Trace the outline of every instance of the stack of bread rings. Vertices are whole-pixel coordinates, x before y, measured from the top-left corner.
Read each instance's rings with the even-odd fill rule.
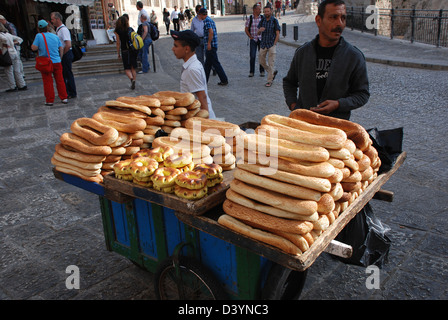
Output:
[[[218,190],[222,187],[221,184],[223,183],[223,179],[222,168],[220,165],[214,163],[210,164],[202,163],[200,164],[196,164],[193,169],[194,172],[202,173],[206,175],[207,179],[208,194],[210,194],[217,190]]]
[[[223,206],[225,214],[218,219],[219,223],[235,231],[266,243],[292,255],[299,255],[308,249],[313,243],[338,217],[376,177],[381,162],[368,134],[362,126],[352,122],[321,115],[308,110],[295,110],[287,117],[272,114],[265,116],[253,134],[246,134],[243,138],[244,148],[238,157],[243,160],[238,163]]]

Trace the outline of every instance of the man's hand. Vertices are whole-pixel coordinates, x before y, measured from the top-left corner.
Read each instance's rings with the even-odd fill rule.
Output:
[[[264,27],[260,27],[262,28],[259,28],[257,32],[259,36],[262,32],[264,32],[266,28]]]
[[[289,108],[291,111],[295,109],[296,103],[292,103],[289,107]]]
[[[339,101],[335,100],[326,100],[318,105],[317,107],[313,107],[309,109],[312,111],[322,114],[328,114],[334,111],[339,108]]]

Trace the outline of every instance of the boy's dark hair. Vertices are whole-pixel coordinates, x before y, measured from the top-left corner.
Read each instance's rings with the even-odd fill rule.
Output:
[[[345,5],[345,2],[342,0],[325,0],[321,2],[318,7],[318,17],[319,15],[322,19],[324,17],[326,6],[329,4],[333,4],[337,6],[340,5]]]
[[[137,1],[136,6],[139,8],[143,8],[143,3],[141,1]]]

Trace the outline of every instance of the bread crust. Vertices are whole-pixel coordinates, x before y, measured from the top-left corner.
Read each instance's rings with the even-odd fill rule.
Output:
[[[112,148],[108,146],[99,146],[95,145],[84,139],[72,133],[63,133],[60,137],[60,141],[63,145],[67,145],[72,148],[79,151],[87,154],[100,155],[106,156],[112,153]]]
[[[218,223],[226,227],[231,230],[244,235],[248,237],[270,245],[279,249],[285,252],[296,256],[302,254],[301,250],[295,245],[293,243],[286,239],[268,232],[264,231],[251,227],[236,219],[226,214],[222,215],[218,218]]]
[[[372,142],[369,135],[365,129],[360,125],[351,121],[332,117],[324,115],[322,115],[312,111],[304,109],[295,109],[290,113],[289,117],[295,119],[302,120],[309,123],[319,125],[327,126],[341,129],[346,133],[348,138],[354,142],[357,147],[363,151],[368,149]]]
[[[83,138],[96,145],[109,145],[116,141],[119,135],[117,129],[107,126],[96,120],[91,118],[84,118],[79,118],[72,123],[71,127],[71,131],[75,134]]]
[[[238,125],[223,121],[212,119],[208,119],[201,117],[197,116],[187,119],[185,122],[185,127],[189,129],[194,129],[199,128],[198,124],[200,124],[200,130],[203,132],[207,130],[218,130],[223,137],[233,137],[240,133],[241,129]]]

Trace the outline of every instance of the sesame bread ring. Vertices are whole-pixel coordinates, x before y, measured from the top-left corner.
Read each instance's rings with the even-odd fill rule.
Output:
[[[80,152],[69,150],[66,148],[60,143],[55,145],[55,151],[60,155],[66,158],[68,158],[83,162],[94,163],[99,163],[105,160],[107,156],[100,155],[96,155],[88,154]]]
[[[105,105],[109,107],[113,107],[120,108],[127,110],[134,110],[139,111],[145,113],[149,115],[151,114],[151,111],[149,107],[143,105],[131,104],[115,100],[110,100],[105,102]],[[160,102],[158,100],[158,105],[154,105],[156,106],[160,106]]]
[[[188,111],[189,110],[200,109],[201,104],[199,100],[197,99],[195,99],[195,101],[193,103],[186,107]]]
[[[166,158],[164,161],[164,166],[169,167],[180,168],[192,163],[192,155],[189,151],[184,151],[180,153],[174,153]]]
[[[119,135],[117,130],[109,126],[103,124],[96,120],[91,118],[87,118],[83,117],[76,120],[72,123],[71,127],[71,131],[75,134],[83,138],[96,145],[109,145],[116,141]]]
[[[171,120],[178,121],[182,120],[182,119],[181,115],[174,115],[166,114],[165,117],[165,121],[167,120]]]
[[[207,182],[207,178],[205,174],[199,172],[191,171],[186,171],[176,176],[175,183],[181,187],[184,188],[191,189],[195,189],[195,190],[204,188],[205,187]]]
[[[152,113],[152,116],[159,116],[163,118],[165,118],[165,113],[162,109],[158,107],[159,108],[150,108]]]
[[[146,124],[145,120],[137,118],[130,117],[117,115],[110,113],[98,112],[93,115],[93,119],[94,119],[106,125],[114,128],[122,132],[129,133],[133,133],[137,131],[140,131],[146,128]]]
[[[186,92],[186,93],[177,92],[173,91],[161,91],[154,93],[153,96],[158,98],[171,97],[175,99],[176,101],[174,105],[177,107],[186,107],[190,105],[196,100],[195,96],[191,93]]]
[[[146,157],[138,157],[134,159],[130,165],[131,175],[135,178],[141,178],[151,176],[158,167],[158,163],[156,160]]]
[[[106,156],[112,153],[112,149],[108,146],[99,146],[95,145],[88,141],[72,133],[63,133],[60,137],[60,142],[64,145],[66,145],[78,151],[89,154],[98,155],[102,155]]]
[[[212,179],[218,177],[221,172],[222,174],[222,167],[219,165],[214,163],[210,164],[200,163],[201,164],[196,164],[193,170],[193,171],[202,173],[206,175],[208,179]]]
[[[176,101],[176,99],[172,97],[163,97],[159,96],[157,97],[153,95],[141,95],[137,97],[140,98],[154,98],[159,100],[161,106],[170,105],[174,105]]]
[[[113,147],[124,146],[131,141],[128,134],[123,132],[118,131],[119,134],[117,139],[112,143],[108,145],[111,147]]]
[[[163,167],[155,170],[154,174],[151,177],[154,186],[156,186],[162,188],[170,187],[175,185],[175,180],[176,176],[182,172],[178,169],[170,167]]]
[[[190,189],[181,187],[177,184],[174,189],[174,193],[179,197],[184,198],[190,200],[197,200],[202,198],[207,195],[208,191],[207,185],[201,189]]]
[[[78,171],[71,168],[59,166],[55,165],[55,170],[61,172],[76,176],[84,180],[91,182],[102,183],[103,181],[103,176],[100,174],[98,174],[94,176],[86,176],[81,173]]]
[[[103,106],[102,106],[96,111],[98,112],[102,112],[109,113],[121,116],[124,116],[138,118],[144,119],[145,118],[149,115],[145,113],[140,111],[134,110],[128,110],[111,107]]]

